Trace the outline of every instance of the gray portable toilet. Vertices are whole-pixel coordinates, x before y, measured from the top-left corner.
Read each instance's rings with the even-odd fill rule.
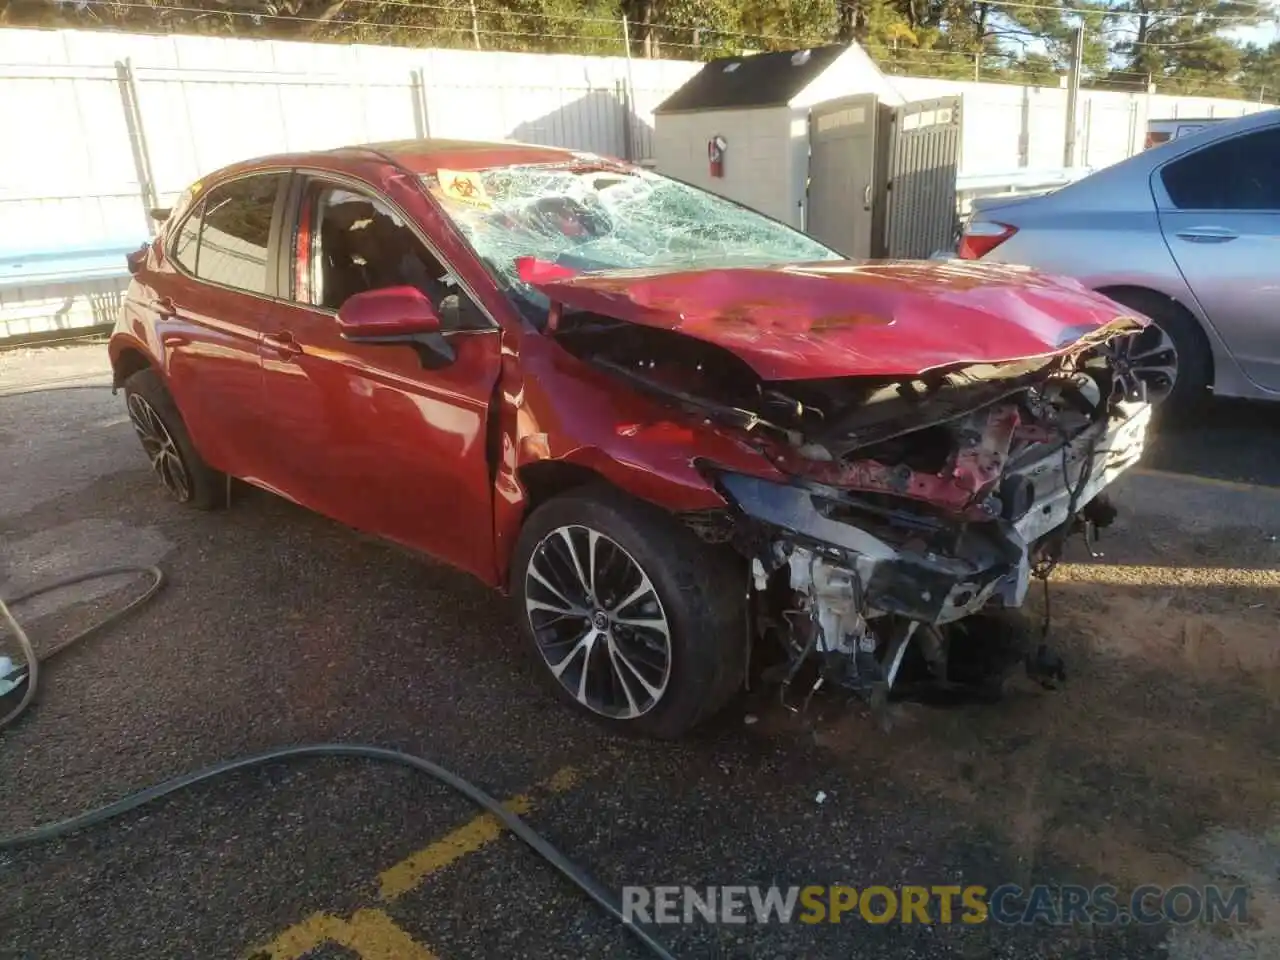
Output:
[[[894,105],[882,104],[873,94],[859,94],[814,105],[811,110],[807,232],[850,257],[926,258],[951,244],[956,224],[956,189],[963,104],[958,96]]]
[[[831,45],[808,49],[716,59],[708,63],[655,109],[654,156],[657,171],[735,200],[803,230],[806,218],[806,189],[809,176],[809,110],[812,105],[834,97],[860,92],[873,94],[886,103],[902,103],[900,96],[866,53],[858,45]],[[726,144],[720,176],[713,175],[709,147],[718,138]]]
[[[955,181],[959,152],[960,97],[906,104],[890,81],[858,45],[829,46],[713,60],[655,109],[654,158],[657,171],[719,194],[803,230],[851,257],[925,257],[950,243],[955,224]]]

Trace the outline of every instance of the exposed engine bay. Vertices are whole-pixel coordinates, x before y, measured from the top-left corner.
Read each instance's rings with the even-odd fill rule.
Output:
[[[1082,531],[1089,543],[1116,515],[1102,490],[1141,457],[1152,408],[1146,381],[1130,376],[1123,352],[1147,327],[1121,319],[1053,356],[1004,363],[956,365],[907,378],[865,376],[767,382],[735,354],[713,343],[579,311],[557,318],[556,339],[571,353],[696,416],[731,430],[792,479],[789,484],[705,467],[732,508],[685,518],[704,538],[730,543],[750,561],[754,641],[775,641],[786,656],[769,674],[787,687],[807,663],[818,667],[815,685],[833,682],[876,699],[893,688],[910,645],[934,682],[944,686],[955,681],[948,663],[951,644],[972,641],[973,618],[1023,606],[1033,577],[1047,578],[1069,535]],[[1039,646],[1026,668],[1043,680],[1061,679],[1061,664]]]

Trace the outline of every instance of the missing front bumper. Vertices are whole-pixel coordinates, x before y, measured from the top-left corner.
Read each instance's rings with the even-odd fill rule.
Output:
[[[806,623],[806,635],[789,639],[792,655],[842,655],[850,659],[850,673],[863,676],[872,659],[877,680],[892,682],[904,646],[919,626],[933,631],[985,611],[1023,606],[1035,566],[1047,542],[1066,530],[1116,478],[1140,459],[1152,410],[1145,404],[1121,404],[1107,421],[1094,424],[1066,443],[1008,469],[1001,482],[1012,479],[1032,494],[1022,515],[978,521],[956,519],[910,506],[886,507],[883,501],[816,484],[786,485],[738,474],[720,475],[720,487],[739,511],[739,521],[752,531],[747,537],[756,591],[761,596],[783,579],[791,597],[788,624]]]

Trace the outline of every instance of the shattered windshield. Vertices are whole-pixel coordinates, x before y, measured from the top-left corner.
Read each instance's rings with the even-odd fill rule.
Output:
[[[613,268],[700,268],[843,259],[838,253],[793,229],[716,195],[644,170],[586,161],[572,165],[527,165],[463,171],[440,170],[422,180],[502,286],[531,318],[546,308],[546,299],[518,278],[516,260],[526,256],[584,271]]]

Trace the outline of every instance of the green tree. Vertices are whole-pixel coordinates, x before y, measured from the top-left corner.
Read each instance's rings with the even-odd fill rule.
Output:
[[[1252,97],[1256,91],[1257,100],[1274,103],[1280,100],[1280,40],[1267,47],[1248,45],[1242,53],[1242,62],[1240,74],[1240,84],[1243,91]]]
[[[1243,65],[1242,47],[1222,33],[1230,27],[1255,24],[1266,14],[1257,0],[1121,0],[1110,7],[1122,16],[1111,19],[1112,51],[1116,64],[1110,75],[1116,83],[1142,89],[1149,81],[1165,92],[1231,95]]]

